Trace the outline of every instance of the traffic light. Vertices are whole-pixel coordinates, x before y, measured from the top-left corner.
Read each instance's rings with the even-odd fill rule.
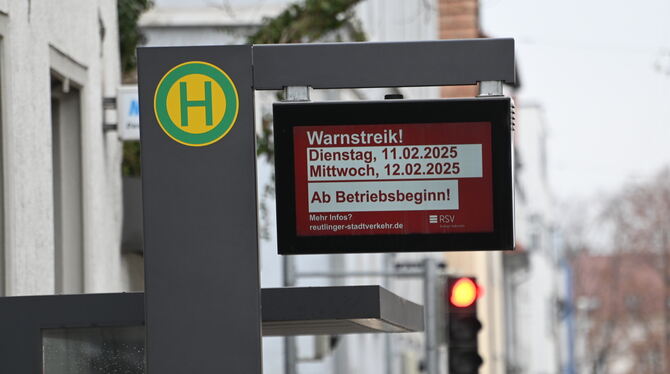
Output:
[[[483,362],[478,353],[478,333],[483,326],[477,318],[477,300],[481,295],[481,288],[477,285],[475,277],[448,277],[446,291],[447,316],[448,362],[450,374],[475,374],[479,372],[479,368]]]

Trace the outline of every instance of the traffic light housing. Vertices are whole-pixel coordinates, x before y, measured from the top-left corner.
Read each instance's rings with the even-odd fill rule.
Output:
[[[483,326],[477,317],[477,301],[481,294],[481,288],[477,285],[475,277],[448,277],[446,290],[447,322],[448,365],[450,374],[475,374],[479,372],[479,368],[483,362],[478,353],[478,333]]]

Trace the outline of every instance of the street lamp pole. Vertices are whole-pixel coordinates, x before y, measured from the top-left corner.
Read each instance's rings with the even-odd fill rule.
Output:
[[[296,337],[292,336],[286,336],[283,338],[284,342],[284,374],[297,374],[297,352]],[[291,256],[286,255],[282,257],[283,273],[283,287],[291,287],[295,286],[295,259]]]

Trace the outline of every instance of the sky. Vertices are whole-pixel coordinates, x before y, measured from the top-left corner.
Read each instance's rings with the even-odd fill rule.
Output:
[[[554,194],[562,201],[596,198],[617,190],[623,185],[646,180],[662,167],[670,164],[670,45],[670,2],[658,0],[621,1],[617,0],[480,0],[481,27],[489,37],[513,37],[516,42],[517,65],[522,85],[517,104],[539,104],[543,109],[549,132],[548,143],[549,177]],[[259,0],[155,0],[159,6],[218,4],[249,4]],[[264,0],[268,3],[282,3],[286,0]]]
[[[623,184],[645,180],[664,165],[670,165],[670,24],[670,3],[657,0],[624,1],[584,0],[543,1],[534,0],[481,0],[482,27],[488,35],[498,37],[514,37],[516,41],[517,62],[523,87],[519,99],[521,106],[525,102],[539,103],[544,109],[546,121],[549,128],[549,174],[555,194],[562,199],[596,197],[615,190]]]

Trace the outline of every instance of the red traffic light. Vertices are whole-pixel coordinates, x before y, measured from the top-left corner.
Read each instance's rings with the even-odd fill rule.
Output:
[[[454,306],[464,308],[471,306],[477,299],[480,295],[480,291],[478,285],[470,278],[465,278],[465,277],[457,280],[451,289],[451,292],[449,297],[450,303]]]

